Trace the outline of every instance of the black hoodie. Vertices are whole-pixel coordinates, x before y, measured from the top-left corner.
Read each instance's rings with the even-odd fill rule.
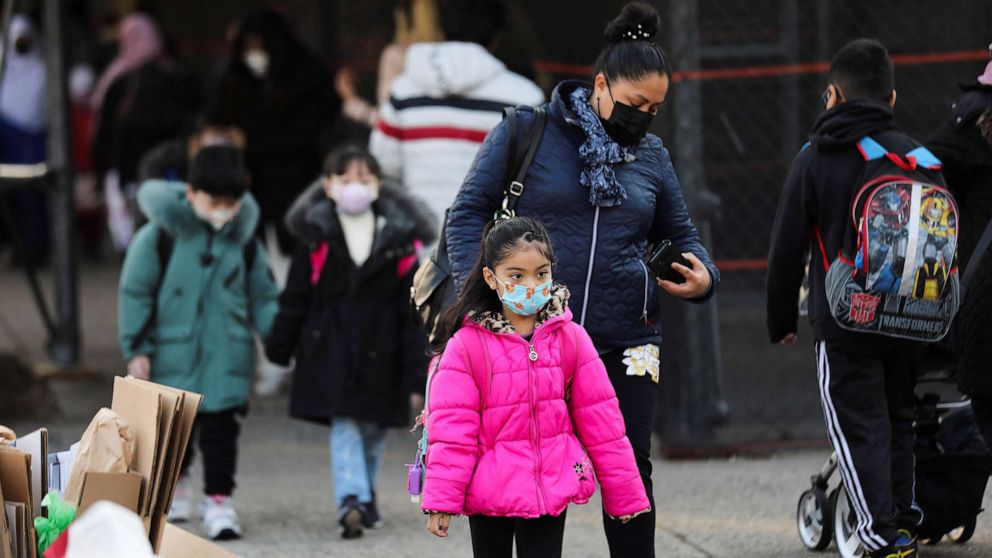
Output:
[[[772,231],[767,280],[767,323],[771,341],[776,342],[797,331],[798,309],[798,294],[803,280],[806,257],[810,255],[810,285],[809,316],[817,340],[834,339],[843,334],[828,310],[824,285],[826,270],[825,261],[833,261],[842,247],[850,220],[852,198],[860,185],[865,162],[856,145],[867,134],[891,152],[905,154],[920,145],[897,127],[891,107],[885,102],[859,99],[842,103],[823,113],[813,127],[809,142],[795,158],[781,196]],[[822,252],[815,234],[818,229],[823,241]]]

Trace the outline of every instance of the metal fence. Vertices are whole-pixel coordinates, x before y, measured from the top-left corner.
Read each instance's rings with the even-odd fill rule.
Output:
[[[666,444],[677,447],[724,446],[743,441],[808,439],[822,437],[811,352],[806,345],[788,349],[769,345],[765,332],[764,289],[771,224],[789,166],[823,107],[821,99],[831,55],[851,38],[875,37],[888,47],[896,66],[897,120],[907,133],[924,141],[949,114],[947,104],[959,93],[958,83],[973,82],[989,58],[987,46],[992,38],[992,4],[985,2],[918,0],[858,1],[854,0],[764,1],[726,0],[668,0],[656,2],[669,29],[658,38],[675,60],[674,84],[657,128],[671,151],[692,211],[722,272],[723,282],[718,300],[706,311],[666,300],[661,425]],[[561,48],[562,64],[551,51],[536,67],[560,77],[589,76],[590,67],[568,59],[571,49]],[[714,196],[720,200],[719,212],[707,211]],[[608,12],[615,14],[623,3],[616,1]],[[811,342],[805,327],[799,331]]]

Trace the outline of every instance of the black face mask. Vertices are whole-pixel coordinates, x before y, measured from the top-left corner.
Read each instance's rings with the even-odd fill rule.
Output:
[[[611,115],[607,120],[602,120],[606,131],[620,146],[631,147],[637,145],[648,131],[655,115],[635,108],[629,105],[617,101],[613,98],[609,83],[607,83],[609,94],[615,105]]]

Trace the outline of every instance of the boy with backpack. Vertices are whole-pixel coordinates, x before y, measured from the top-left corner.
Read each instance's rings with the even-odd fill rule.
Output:
[[[204,532],[212,539],[240,538],[241,529],[231,496],[234,488],[240,415],[245,415],[255,363],[254,333],[267,336],[277,310],[278,293],[255,234],[260,209],[247,190],[247,175],[241,151],[228,145],[201,148],[192,161],[189,182],[147,181],[139,189],[138,203],[150,221],[137,233],[125,259],[120,284],[120,342],[130,375],[205,395],[195,424],[204,461],[205,497],[202,506]],[[183,476],[169,518],[175,521],[187,520],[193,510],[187,472],[193,452],[191,443],[183,464]]]
[[[846,44],[832,60],[824,100],[827,109],[814,125],[809,142],[795,158],[781,197],[772,232],[767,285],[767,321],[772,343],[795,344],[798,314],[797,300],[807,255],[810,259],[809,315],[814,334],[820,393],[827,429],[857,522],[856,532],[869,557],[900,558],[917,556],[916,530],[923,516],[914,501],[913,409],[919,341],[942,338],[957,307],[957,281],[955,264],[956,204],[943,187],[939,160],[897,128],[892,109],[896,101],[893,66],[885,47],[875,40],[859,39]]]

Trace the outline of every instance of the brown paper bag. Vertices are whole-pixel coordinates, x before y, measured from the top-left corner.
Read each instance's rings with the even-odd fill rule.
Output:
[[[73,465],[65,500],[78,506],[85,473],[89,472],[110,473],[128,473],[134,451],[134,440],[127,421],[115,412],[107,408],[102,408],[93,419],[81,438],[79,449]]]

